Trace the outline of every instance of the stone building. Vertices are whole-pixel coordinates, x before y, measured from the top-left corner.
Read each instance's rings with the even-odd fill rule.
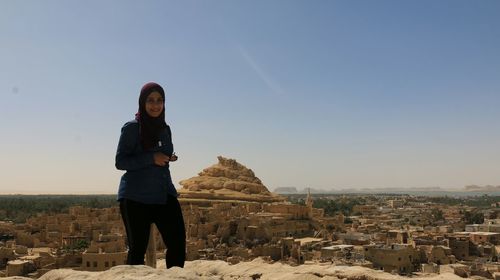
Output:
[[[367,245],[371,243],[371,235],[363,233],[355,232],[348,232],[346,233],[335,233],[334,235],[334,239],[336,240],[340,240],[343,244],[352,245]]]
[[[407,244],[408,242],[409,236],[408,232],[401,230],[389,230],[387,233],[386,245],[399,244]]]
[[[473,232],[469,233],[470,241],[474,243],[475,244],[480,244],[489,243],[494,245],[498,245],[500,241],[500,233],[486,232]]]
[[[408,274],[419,269],[420,259],[419,252],[411,246],[407,245],[402,245],[394,244],[390,246],[365,245],[364,248],[365,258],[373,263],[373,268],[383,270],[387,272],[395,272],[401,274]]]
[[[452,253],[456,258],[458,260],[467,260],[469,257],[469,253],[470,243],[469,238],[468,236],[460,235],[450,235],[452,236],[448,236],[449,244],[450,249],[451,247]]]
[[[36,269],[33,263],[29,261],[25,260],[13,260],[8,262],[6,270],[6,275],[7,277],[16,276],[23,276],[28,274],[28,273],[36,271]]]
[[[101,271],[106,270],[114,266],[126,264],[127,252],[123,251],[124,252],[108,253],[95,253],[87,252],[82,255],[82,267],[81,265],[82,270],[95,271]]]
[[[338,258],[345,258],[350,254],[351,254],[354,249],[354,245],[345,245],[341,244],[343,245],[333,245],[321,248],[321,258],[323,261],[328,260],[332,260]]]
[[[359,213],[363,215],[364,216],[374,215],[378,213],[378,209],[377,206],[373,205],[355,205],[353,208],[353,213]]]
[[[0,247],[0,269],[4,269],[9,261],[14,260],[18,257],[16,255],[14,252],[14,248],[4,247]]]
[[[399,200],[398,198],[398,200],[394,199],[395,200],[388,200],[387,203],[390,207],[395,209],[399,208],[403,208],[404,205],[404,201],[403,200]]]
[[[97,240],[92,242],[90,246],[82,255],[82,263],[81,267],[83,270],[98,271],[106,270],[114,266],[126,264],[127,254],[123,236],[119,235],[103,235],[101,234]]]
[[[456,262],[456,258],[452,255],[452,251],[449,247],[443,246],[420,246],[419,249],[423,250],[424,256],[425,257],[421,260],[428,263],[434,263],[438,265],[451,264]]]

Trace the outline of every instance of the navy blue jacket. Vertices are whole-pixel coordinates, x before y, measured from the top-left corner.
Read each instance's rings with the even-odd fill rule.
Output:
[[[121,134],[116,154],[115,163],[116,168],[120,170],[126,170],[126,172],[121,178],[118,194],[118,200],[124,199],[128,199],[147,204],[166,204],[167,200],[167,195],[172,195],[177,197],[177,192],[172,182],[171,176],[168,164],[163,167],[155,165],[153,154],[156,152],[162,152],[168,156],[171,156],[173,152],[173,147],[169,125],[160,135],[160,141],[152,150],[144,151],[139,139],[139,124],[136,119],[125,124],[121,130]]]

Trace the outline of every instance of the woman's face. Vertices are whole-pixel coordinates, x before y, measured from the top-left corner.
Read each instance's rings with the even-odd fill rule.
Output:
[[[164,108],[164,101],[160,93],[155,91],[151,93],[150,93],[147,98],[145,103],[145,107],[147,114],[151,117],[155,118],[160,116]]]

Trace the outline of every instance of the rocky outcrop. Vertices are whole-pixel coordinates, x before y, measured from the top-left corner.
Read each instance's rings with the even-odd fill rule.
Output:
[[[208,190],[215,190],[226,189],[241,192],[248,194],[269,194],[268,189],[264,186],[259,178],[257,178],[252,170],[247,168],[233,159],[229,159],[219,156],[218,159],[218,163],[206,168],[198,174],[198,176],[179,182],[183,187],[191,191]]]
[[[285,198],[270,192],[260,179],[256,177],[252,170],[239,163],[234,159],[230,159],[220,156],[218,156],[218,163],[206,168],[198,174],[199,175],[179,182],[184,187],[179,191],[181,199],[200,199],[223,200],[233,200],[262,202],[276,202],[285,201]]]
[[[263,280],[268,279],[277,280],[281,279],[292,280],[301,280],[305,279],[312,280],[336,280],[340,279],[355,280],[397,280],[410,279],[406,277],[391,274],[380,271],[362,267],[352,266],[333,266],[328,264],[322,265],[318,264],[295,266],[291,266],[280,263],[268,264],[264,260],[259,258],[249,262],[242,262],[235,265],[231,265],[223,261],[203,261],[199,260],[187,262],[184,269],[175,267],[167,270],[163,268],[155,269],[145,266],[118,266],[102,272],[92,272],[76,271],[68,269],[51,270],[40,278],[40,280],[140,280],[146,279],[151,280],[176,279],[193,280],[203,279],[208,280],[233,279],[246,280],[259,279]],[[439,275],[433,274],[419,277],[413,276],[411,279],[428,280],[462,280],[465,279],[451,273],[444,273]],[[24,279],[28,280],[30,278],[4,278],[7,279]]]

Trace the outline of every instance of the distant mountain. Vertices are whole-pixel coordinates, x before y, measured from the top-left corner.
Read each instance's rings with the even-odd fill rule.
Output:
[[[437,187],[424,187],[400,188],[397,187],[393,188],[386,187],[374,188],[365,188],[357,190],[355,191],[364,192],[371,192],[369,193],[378,192],[406,192],[410,191],[415,192],[429,192],[444,191],[441,187],[435,186]]]
[[[336,191],[330,190],[321,189],[313,188],[306,188],[302,189],[301,193],[308,193],[310,191],[311,194],[325,194],[334,192]]]
[[[297,189],[294,187],[279,187],[275,189],[274,188],[274,192],[280,194],[294,194],[298,193]]]
[[[464,188],[466,192],[479,192],[477,191],[484,192],[500,192],[500,186],[486,185],[486,186],[468,185],[469,186],[465,186]]]
[[[309,190],[311,194],[325,194],[339,192],[336,190],[330,190],[311,188],[303,188],[299,190],[295,187],[279,187],[274,190],[275,193],[280,194],[307,194]]]
[[[406,188],[402,187],[396,188],[385,187],[367,188],[337,188],[333,189],[313,188],[303,188],[299,189],[295,187],[279,187],[274,190],[275,193],[280,194],[307,194],[309,190],[311,194],[343,194],[354,193],[363,194],[386,193],[412,193],[416,192],[431,193],[443,192],[454,191],[460,191],[458,190],[449,190],[441,188],[436,186],[437,187],[420,187]]]
[[[470,185],[463,188],[445,188],[437,186],[429,187],[392,187],[356,188],[350,187],[352,188],[341,187],[326,189],[314,188],[310,188],[311,194],[390,194],[398,194],[425,195],[436,196],[455,195],[462,196],[488,194],[500,195],[500,186],[487,185],[485,186]],[[280,194],[307,194],[309,188],[283,187],[279,187],[273,192]]]

